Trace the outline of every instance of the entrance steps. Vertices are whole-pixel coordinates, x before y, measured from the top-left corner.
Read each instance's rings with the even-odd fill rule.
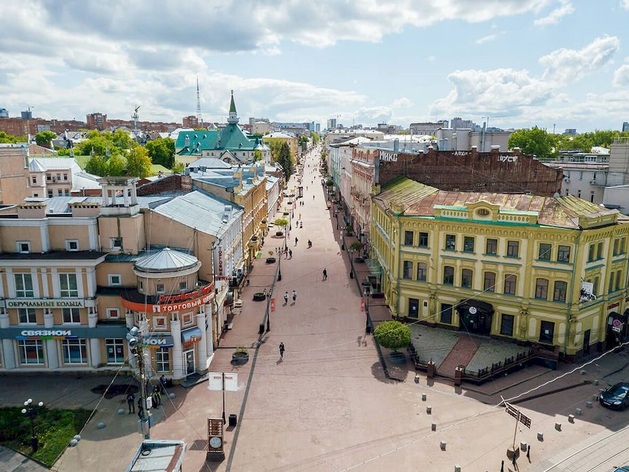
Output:
[[[473,338],[466,334],[458,334],[459,339],[445,359],[437,369],[437,374],[447,377],[454,377],[455,373],[455,368],[459,366],[467,366],[474,356],[479,347],[482,343],[482,340]]]

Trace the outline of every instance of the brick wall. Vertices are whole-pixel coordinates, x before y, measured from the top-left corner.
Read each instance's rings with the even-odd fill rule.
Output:
[[[140,196],[157,195],[164,192],[181,191],[187,192],[192,190],[192,179],[187,175],[180,175],[176,175],[166,176],[153,182],[141,186],[137,188],[137,195]]]

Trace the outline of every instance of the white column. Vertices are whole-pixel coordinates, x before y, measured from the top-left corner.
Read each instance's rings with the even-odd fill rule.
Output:
[[[8,294],[8,298],[15,298],[16,296],[15,282],[15,278],[11,268],[7,268],[6,271],[7,282]]]
[[[16,360],[14,350],[14,344],[13,340],[9,339],[2,339],[2,346],[4,365],[5,369],[14,369],[16,366]],[[0,314],[0,329],[9,328],[10,324],[8,313],[4,312]]]
[[[96,369],[101,362],[101,357],[100,340],[97,338],[89,338],[90,350],[90,354],[91,366]],[[98,312],[88,313],[88,327],[91,329],[96,329],[98,318]]]
[[[87,284],[87,298],[94,298],[96,290],[96,272],[95,268],[88,268],[86,272]]]
[[[174,341],[174,345],[172,349],[173,375],[173,379],[177,379],[176,380],[185,378],[184,366],[183,359],[183,354],[181,338],[181,328],[179,320],[172,320],[171,323],[171,332]]]
[[[38,270],[35,268],[31,268],[31,275],[33,287],[34,294],[35,298],[39,298],[41,297],[40,288],[39,290],[40,284],[39,286]]]
[[[104,207],[108,206],[108,187],[105,185],[103,185],[102,188],[102,206]]]
[[[48,281],[48,272],[46,268],[45,268],[40,269],[40,270],[42,281],[41,287],[42,289],[42,294],[44,298],[49,298],[50,296]]]
[[[58,341],[53,339],[45,341],[46,347],[46,353],[49,369],[56,369],[59,367],[58,348]],[[52,311],[44,311],[44,326],[48,329],[52,329],[54,325],[54,317]]]
[[[49,251],[50,247],[49,236],[48,226],[45,221],[41,224],[40,228],[41,236],[42,251],[45,252]]]
[[[137,188],[135,184],[131,187],[131,203],[132,205],[136,205],[137,203]]]
[[[195,345],[197,346],[196,351],[196,366],[197,372],[203,372],[207,371],[208,367],[207,344],[205,338],[205,324],[206,316],[202,308],[197,315],[197,326],[202,334],[202,339]]]
[[[59,278],[58,273],[56,268],[51,268],[51,272],[52,286],[53,289],[52,294],[52,298],[60,298],[60,289]]]
[[[95,219],[88,225],[89,243],[89,249],[92,250],[99,250],[98,246],[97,229],[97,220]]]
[[[84,298],[84,284],[82,268],[76,268],[75,270],[77,281],[78,297],[80,298]]]
[[[208,360],[208,369],[214,354],[213,345],[213,324],[212,307],[211,303],[205,306],[205,310],[207,321],[207,329],[203,328],[205,332],[206,352]]]
[[[128,207],[129,205],[129,191],[128,187],[125,187],[123,193],[123,202],[125,207]]]

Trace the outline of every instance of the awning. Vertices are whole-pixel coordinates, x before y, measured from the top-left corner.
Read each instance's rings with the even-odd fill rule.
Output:
[[[489,304],[489,303],[478,300],[471,299],[467,299],[461,301],[456,307],[456,309],[469,309],[469,307],[474,307],[487,313],[493,313],[494,311],[493,305]]]
[[[377,276],[382,274],[383,273],[383,269],[379,262],[375,259],[367,259],[365,262],[369,269],[371,275],[375,275]]]
[[[201,331],[198,327],[195,327],[181,332],[181,336],[184,347],[189,347],[196,343],[201,341],[203,335]]]

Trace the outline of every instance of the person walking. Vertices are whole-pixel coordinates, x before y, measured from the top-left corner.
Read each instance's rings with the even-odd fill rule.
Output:
[[[323,270],[323,279],[324,281],[327,280],[327,270],[325,267]]]
[[[293,290],[292,295],[292,299],[294,304],[296,302],[297,294],[296,290]]]
[[[152,400],[156,407],[161,405],[161,393],[160,389],[158,385],[153,386]]]
[[[283,356],[285,351],[285,347],[283,342],[281,342],[279,346],[279,348],[280,358],[283,359]]]
[[[138,399],[138,417],[143,420],[145,418],[144,413],[142,397],[140,396]]]
[[[296,247],[298,243],[298,239],[296,236],[295,238],[295,245]]]
[[[289,249],[289,259],[292,259],[293,255],[292,257],[292,250]]]
[[[286,305],[288,303],[289,295],[288,291],[286,291],[284,295],[285,304],[283,305]]]
[[[131,392],[127,395],[126,399],[128,404],[128,414],[136,413],[135,412],[135,394]]]

